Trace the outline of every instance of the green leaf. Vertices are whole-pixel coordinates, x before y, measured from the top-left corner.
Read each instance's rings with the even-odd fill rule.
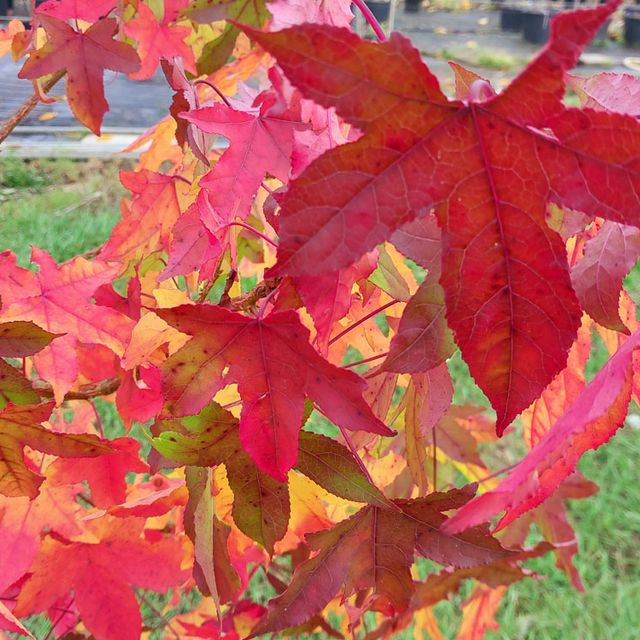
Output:
[[[211,489],[211,470],[197,467],[186,467],[186,482],[189,493],[189,499],[185,511],[185,531],[193,542],[195,551],[194,578],[201,592],[212,596],[217,610],[220,611],[220,604],[234,601],[238,595],[240,584],[239,578],[232,565],[226,543],[231,528],[219,520],[215,512],[215,505]]]
[[[396,509],[395,505],[388,500],[369,480],[361,469],[352,453],[345,447],[336,441],[326,436],[310,432],[302,431],[299,438],[299,448],[298,461],[295,468],[322,487],[334,495],[357,502],[364,502],[384,508]]]
[[[234,521],[241,531],[263,546],[269,553],[273,553],[274,544],[284,536],[287,530],[290,511],[288,485],[275,480],[257,468],[248,454],[242,449],[239,438],[238,420],[214,401],[203,408],[199,414],[178,419],[168,419],[157,422],[152,430],[157,436],[151,443],[163,456],[184,464],[205,467],[225,465],[230,486],[234,495],[232,514]]]
[[[10,403],[17,405],[33,404],[37,404],[40,399],[38,395],[33,389],[29,381],[16,369],[0,358],[0,410]]]

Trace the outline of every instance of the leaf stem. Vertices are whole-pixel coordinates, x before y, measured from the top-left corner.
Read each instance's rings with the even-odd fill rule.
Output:
[[[435,428],[433,431],[432,453],[433,459],[432,463],[433,467],[433,491],[437,491],[437,445],[436,441],[437,431]]]
[[[278,244],[252,226],[246,223],[239,221],[233,221],[219,227],[222,229],[232,226],[239,226],[244,228],[252,232],[270,244],[275,248],[278,248]]]
[[[500,469],[489,475],[481,479],[476,481],[479,484],[487,481],[497,476],[510,471],[516,467],[520,463],[518,462]]]
[[[389,352],[386,352],[376,355],[345,365],[343,368],[350,368],[355,367],[359,365],[365,364],[372,361],[383,358],[387,356]]]
[[[271,299],[275,294],[278,288],[274,288],[265,298],[256,316],[257,319],[261,319],[263,316],[267,306]]]
[[[208,80],[204,79],[199,79],[194,82],[194,85],[203,84],[207,86],[213,90],[221,99],[227,107],[234,109],[233,108],[228,99],[213,83]]]
[[[231,303],[231,299],[229,293],[237,277],[237,273],[235,269],[230,269],[226,279],[223,292],[219,300],[218,305],[226,307]]]
[[[331,339],[328,344],[331,345],[355,328],[389,307],[393,305],[398,303],[400,301],[393,300],[378,308],[358,320],[351,325],[347,327],[342,331]]]
[[[358,465],[365,476],[372,486],[376,486],[364,462],[358,453],[349,435],[345,431],[343,427],[339,427],[341,433],[347,445],[355,459]]]
[[[178,640],[180,640],[180,636],[171,623],[171,620],[165,615],[152,603],[146,598],[146,592],[142,590],[138,593],[140,600],[140,604],[146,604],[159,618],[162,623],[166,625],[166,626]]]
[[[65,608],[60,608],[61,612],[59,616],[53,621],[47,633],[42,640],[49,640],[57,625],[64,617],[67,613],[72,612],[68,608],[73,602],[73,597],[71,597],[68,603]]]
[[[371,10],[366,3],[365,0],[352,0],[361,12],[367,22],[371,27],[381,43],[387,39],[380,24],[373,14]]]

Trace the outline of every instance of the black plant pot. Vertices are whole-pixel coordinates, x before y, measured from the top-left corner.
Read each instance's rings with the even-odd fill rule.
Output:
[[[370,0],[367,0],[366,3],[369,8],[378,22],[382,23],[388,21],[390,13],[390,2],[386,2]]]
[[[627,46],[634,47],[640,47],[640,10],[636,7],[627,7],[624,12],[624,39]]]
[[[422,0],[405,0],[405,13],[417,13],[420,11]]]
[[[523,36],[526,41],[533,44],[540,44],[546,42],[549,36],[550,17],[554,14],[550,11],[528,11],[523,13],[522,19],[523,21]]]
[[[500,13],[500,27],[502,31],[513,32],[521,32],[523,25],[523,13],[520,8],[511,6],[502,6]]]

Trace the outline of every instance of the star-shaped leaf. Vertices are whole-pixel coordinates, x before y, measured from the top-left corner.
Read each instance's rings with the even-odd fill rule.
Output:
[[[112,40],[117,31],[117,21],[111,18],[102,19],[91,25],[85,32],[77,31],[65,22],[54,17],[40,14],[39,19],[47,34],[47,42],[31,54],[18,74],[19,78],[35,79],[63,69],[67,72],[67,94],[71,110],[80,121],[99,136],[103,117],[109,108],[104,95],[103,73],[105,69],[129,73],[139,68],[140,61],[133,48],[127,44]]]
[[[194,337],[163,364],[163,385],[166,401],[166,410],[173,415],[196,414],[219,388],[236,382],[243,404],[239,427],[242,446],[261,470],[280,481],[285,481],[287,472],[296,464],[298,435],[302,422],[305,395],[313,399],[328,418],[345,428],[389,435],[393,433],[374,414],[361,396],[366,382],[354,373],[337,367],[322,358],[309,344],[309,333],[293,310],[273,313],[264,318],[250,318],[217,306],[205,304],[184,306],[157,311],[158,315],[177,329]]]
[[[579,304],[571,286],[564,244],[559,235],[547,226],[545,216],[549,202],[632,225],[640,226],[640,122],[620,114],[565,108],[563,73],[576,63],[581,50],[620,2],[613,0],[597,8],[555,16],[548,45],[512,83],[497,96],[486,80],[476,79],[470,85],[466,100],[449,100],[408,40],[396,33],[382,44],[367,43],[345,29],[306,25],[268,34],[245,27],[247,34],[276,57],[288,78],[307,97],[329,107],[365,133],[358,141],[326,152],[291,184],[280,211],[278,264],[272,274],[310,274],[342,268],[390,236],[402,224],[434,208],[442,231],[442,276],[448,323],[475,379],[497,411],[497,430],[500,435],[518,413],[528,406],[563,367],[580,320]]]

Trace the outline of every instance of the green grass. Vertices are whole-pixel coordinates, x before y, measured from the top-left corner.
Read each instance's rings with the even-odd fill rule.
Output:
[[[631,640],[638,637],[640,625],[640,557],[638,550],[640,539],[640,486],[637,480],[637,460],[640,453],[640,431],[627,426],[611,441],[597,451],[587,453],[578,464],[585,477],[597,481],[602,490],[590,499],[570,502],[570,511],[580,544],[576,564],[585,585],[585,593],[575,591],[562,572],[555,568],[553,555],[529,562],[529,567],[549,577],[544,581],[530,580],[514,585],[508,590],[498,616],[502,626],[500,630],[487,635],[487,639],[514,640],[562,640],[569,638],[580,640],[600,640],[604,639]]]
[[[436,57],[452,60],[462,63],[490,70],[501,71],[507,71],[517,69],[522,67],[523,61],[507,53],[488,49],[455,49],[443,48]]]
[[[95,248],[107,239],[111,230],[120,217],[118,200],[123,191],[117,179],[118,163],[114,162],[39,161],[29,162],[17,159],[1,158],[0,166],[0,250],[11,250],[16,252],[20,266],[28,266],[30,258],[30,244],[50,252],[57,261],[63,261]]]

